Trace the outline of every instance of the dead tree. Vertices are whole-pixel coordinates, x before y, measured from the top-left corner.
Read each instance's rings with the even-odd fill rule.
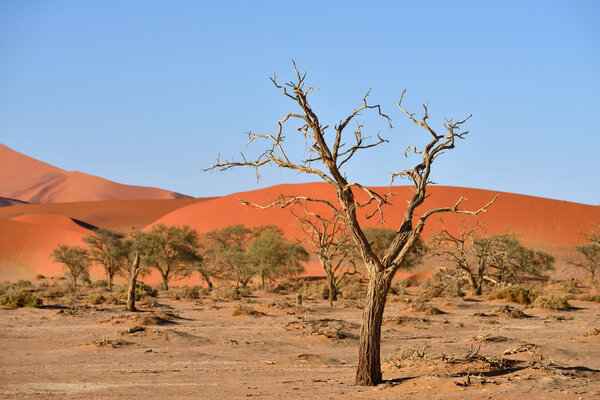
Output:
[[[459,273],[465,275],[468,279],[474,294],[481,295],[484,280],[486,276],[484,276],[487,256],[488,252],[482,251],[479,257],[473,257],[473,245],[476,239],[476,233],[480,227],[477,221],[473,226],[468,227],[465,220],[461,220],[461,227],[459,233],[451,233],[445,226],[441,219],[442,228],[441,232],[429,239],[431,249],[431,255],[436,256],[443,256],[453,265]]]
[[[289,199],[281,198],[269,205],[286,207],[301,201],[328,206],[333,213],[339,213],[344,219],[346,227],[367,268],[369,282],[363,313],[360,337],[358,366],[355,381],[357,385],[376,385],[382,381],[380,358],[380,343],[382,319],[389,287],[396,272],[417,242],[428,218],[439,213],[448,212],[475,215],[486,210],[493,200],[476,211],[466,211],[458,208],[464,200],[461,196],[454,205],[429,210],[416,216],[416,210],[426,198],[426,188],[430,181],[431,167],[436,158],[446,151],[454,148],[456,140],[464,138],[468,131],[461,132],[461,127],[470,117],[460,121],[445,121],[446,134],[438,134],[428,124],[428,107],[424,104],[424,115],[420,120],[402,107],[403,92],[398,106],[414,123],[424,128],[430,138],[428,144],[420,150],[413,146],[406,147],[405,156],[410,150],[421,159],[416,166],[393,174],[391,178],[406,176],[414,186],[414,192],[406,207],[402,224],[398,227],[396,235],[383,256],[379,258],[371,248],[359,222],[358,211],[364,209],[368,217],[377,216],[383,220],[383,207],[390,204],[388,194],[381,194],[356,182],[349,181],[344,173],[343,168],[358,152],[379,146],[388,142],[378,134],[376,139],[371,139],[363,135],[361,124],[355,121],[360,112],[374,111],[391,126],[390,118],[382,113],[379,105],[370,105],[367,100],[370,91],[362,98],[362,105],[353,111],[333,128],[333,134],[329,135],[329,125],[324,125],[309,104],[308,98],[317,88],[306,85],[306,73],[300,74],[294,62],[295,79],[283,85],[279,84],[275,76],[271,78],[273,84],[298,106],[299,111],[288,113],[278,121],[278,130],[273,134],[256,134],[249,132],[249,144],[261,140],[267,141],[266,150],[255,159],[250,160],[245,157],[240,161],[217,161],[210,169],[226,170],[240,166],[257,168],[266,165],[272,165],[316,176],[329,184],[335,191],[337,201],[299,196]],[[300,121],[298,130],[306,142],[306,151],[304,157],[298,160],[289,159],[285,146],[284,125],[292,120]],[[356,123],[351,145],[346,143],[345,130],[352,121]]]
[[[340,213],[329,213],[329,217],[322,213],[309,211],[307,204],[303,202],[300,211],[293,207],[289,208],[298,221],[303,232],[307,238],[306,241],[312,245],[312,252],[316,254],[326,276],[326,280],[329,293],[329,302],[331,308],[333,304],[337,299],[337,290],[338,284],[347,276],[357,274],[354,258],[354,253],[350,237],[346,234],[345,221]]]

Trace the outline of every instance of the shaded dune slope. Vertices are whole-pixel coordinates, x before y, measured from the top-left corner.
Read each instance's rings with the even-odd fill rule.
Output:
[[[164,215],[184,206],[209,200],[213,198],[186,198],[180,199],[136,200],[101,201],[45,204],[33,204],[0,208],[0,219],[8,219],[34,213],[48,213],[64,215],[76,220],[81,221],[96,227],[126,231],[132,228],[142,228]]]

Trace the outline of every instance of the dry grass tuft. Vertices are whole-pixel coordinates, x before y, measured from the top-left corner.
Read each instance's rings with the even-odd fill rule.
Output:
[[[232,316],[239,316],[243,315],[248,316],[261,316],[265,315],[265,314],[252,308],[252,307],[240,304],[235,307],[232,312]]]
[[[528,305],[534,302],[537,296],[537,294],[533,291],[520,285],[514,285],[496,291],[490,294],[488,297],[489,300],[501,299],[520,304]]]
[[[567,310],[571,308],[567,298],[563,297],[559,297],[552,295],[543,296],[537,297],[533,303],[533,306],[553,310]]]

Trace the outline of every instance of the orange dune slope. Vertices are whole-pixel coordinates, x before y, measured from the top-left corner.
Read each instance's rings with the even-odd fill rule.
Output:
[[[0,220],[0,275],[9,280],[11,276],[28,273],[23,278],[31,279],[32,272],[51,275],[59,274],[62,270],[62,265],[53,262],[49,257],[52,250],[60,244],[77,245],[84,245],[80,238],[92,232],[83,228],[67,217],[59,215],[45,214],[36,214],[16,218],[12,220]]]
[[[507,193],[501,193],[485,190],[438,186],[431,186],[428,192],[429,196],[421,207],[417,209],[417,217],[430,208],[453,206],[462,195],[465,199],[460,206],[464,210],[475,210],[492,200],[496,194],[500,195],[488,212],[480,214],[479,219],[486,227],[488,234],[514,233],[524,242],[557,245],[574,245],[581,242],[582,238],[581,234],[600,224],[600,207],[568,202]],[[262,210],[240,204],[241,199],[264,205],[281,194],[288,195],[298,195],[335,201],[335,194],[325,183],[307,183],[309,184],[281,185],[250,192],[234,194],[206,202],[193,204],[174,211],[157,220],[155,224],[161,223],[173,225],[189,225],[200,232],[240,223],[250,226],[272,224],[280,226],[290,238],[303,237],[290,212],[276,207]],[[384,208],[387,227],[398,229],[402,220],[406,202],[412,194],[411,187],[372,188],[381,193],[390,192],[395,195],[389,199],[392,205]],[[459,227],[461,219],[466,217],[446,213],[431,217],[424,232],[425,238],[441,229],[440,217],[444,219],[444,223],[447,228],[456,231]],[[359,216],[367,225],[378,226],[378,218],[365,219],[365,211],[360,211]]]
[[[75,171],[66,171],[22,154],[0,144],[0,196],[32,203],[49,203],[87,201],[136,199],[168,199],[189,197],[181,194],[156,188],[127,185],[117,183],[98,177]]]

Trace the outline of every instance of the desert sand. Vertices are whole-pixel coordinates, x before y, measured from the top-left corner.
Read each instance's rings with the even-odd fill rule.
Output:
[[[517,396],[529,399],[596,399],[600,397],[600,335],[584,336],[600,324],[600,303],[573,300],[571,311],[553,311],[519,306],[501,301],[485,301],[484,297],[436,298],[429,303],[444,313],[435,315],[414,311],[412,307],[420,289],[411,287],[403,294],[390,296],[382,332],[383,384],[375,387],[353,387],[357,353],[357,337],[361,311],[350,303],[341,303],[330,309],[324,300],[305,300],[302,308],[293,307],[295,296],[288,292],[277,293],[256,292],[246,299],[226,301],[204,296],[197,300],[172,300],[161,294],[153,306],[142,306],[138,313],[124,313],[122,304],[89,305],[83,299],[74,303],[47,299],[45,308],[0,309],[0,397],[7,399],[56,399],[202,398],[239,399],[253,397],[264,399],[306,398],[311,399],[397,399],[511,399]],[[499,311],[506,304],[526,312],[526,318],[511,318]],[[257,315],[232,315],[240,307]]]

